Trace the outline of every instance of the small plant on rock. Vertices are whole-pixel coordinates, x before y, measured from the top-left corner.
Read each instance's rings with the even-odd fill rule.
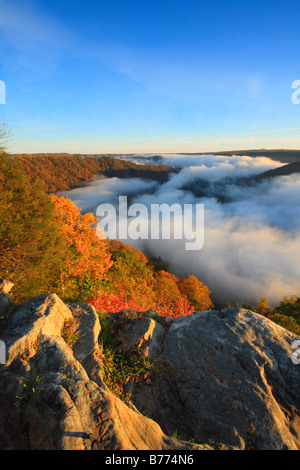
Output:
[[[79,339],[78,323],[75,318],[67,320],[66,320],[64,324],[62,329],[61,334],[62,337],[71,349],[73,349],[76,344],[78,343]]]

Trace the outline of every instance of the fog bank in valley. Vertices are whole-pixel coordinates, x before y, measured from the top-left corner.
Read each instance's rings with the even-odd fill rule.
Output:
[[[204,247],[197,251],[186,251],[185,240],[127,240],[129,244],[141,249],[154,256],[160,256],[170,264],[170,269],[178,275],[194,274],[212,290],[213,301],[234,305],[246,302],[254,304],[263,296],[267,297],[271,305],[275,305],[283,296],[300,295],[300,175],[282,176],[264,181],[259,184],[251,183],[249,178],[283,165],[266,157],[198,155],[169,155],[122,156],[140,163],[163,163],[173,166],[179,170],[177,174],[171,175],[169,181],[163,184],[137,179],[100,178],[84,186],[65,193],[84,211],[96,211],[97,206],[103,203],[118,204],[118,195],[128,195],[130,203],[143,203],[150,209],[150,205],[154,203],[205,204],[205,235]]]

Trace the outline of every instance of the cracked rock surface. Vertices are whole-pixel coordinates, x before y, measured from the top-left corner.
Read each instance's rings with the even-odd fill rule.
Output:
[[[292,358],[294,341],[300,338],[262,316],[247,310],[239,309],[224,309],[220,311],[207,311],[176,319],[166,333],[158,353],[162,371],[159,380],[149,386],[139,383],[134,386],[132,400],[136,407],[151,415],[161,426],[166,433],[171,434],[175,431],[179,434],[194,438],[198,442],[220,442],[242,449],[300,449],[300,366],[293,363]]]
[[[35,298],[23,304],[10,316],[1,322],[0,339],[5,343],[7,360],[5,365],[0,365],[0,450],[122,450],[211,449],[207,445],[199,446],[170,438],[164,434],[157,423],[131,408],[112,394],[102,381],[102,358],[99,350],[98,341],[100,326],[98,317],[93,307],[82,303],[66,305],[54,294],[47,294]],[[70,347],[62,332],[66,322],[73,322],[79,339],[74,347]]]

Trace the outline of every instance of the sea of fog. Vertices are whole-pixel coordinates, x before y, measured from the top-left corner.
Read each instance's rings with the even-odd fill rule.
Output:
[[[200,250],[186,251],[186,240],[129,240],[125,242],[153,256],[159,256],[169,264],[169,269],[178,276],[195,275],[212,290],[212,297],[215,302],[233,306],[247,302],[254,305],[261,297],[267,297],[270,305],[274,306],[285,296],[300,295],[300,175],[282,176],[266,180],[259,184],[248,184],[249,178],[284,164],[265,157],[163,154],[164,155],[125,155],[117,157],[143,164],[166,164],[174,167],[179,171],[171,175],[169,181],[163,184],[136,178],[129,179],[109,178],[102,177],[91,182],[82,187],[60,194],[67,195],[83,212],[90,211],[95,213],[98,206],[103,203],[118,204],[118,196],[127,195],[131,203],[141,203],[149,207],[154,203],[204,204],[205,215],[204,238],[204,247]]]

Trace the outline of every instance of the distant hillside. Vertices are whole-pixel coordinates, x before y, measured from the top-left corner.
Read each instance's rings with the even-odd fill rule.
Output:
[[[42,155],[14,155],[10,157],[16,161],[29,177],[32,182],[39,179],[45,184],[45,188],[48,193],[67,190],[71,189],[85,182],[89,181],[96,175],[101,174],[108,177],[114,177],[125,178],[136,177],[164,182],[168,179],[170,173],[177,171],[173,168],[166,165],[139,165],[135,163],[107,156],[95,157],[88,157],[60,154],[62,155],[44,154]]]
[[[236,155],[257,157],[264,156],[268,157],[276,161],[280,161],[284,163],[289,163],[300,162],[300,150],[278,149],[272,150],[264,149],[250,150],[239,150],[229,151],[192,153],[188,153],[178,152],[187,155],[205,155],[209,154],[214,155],[225,155],[232,156]],[[77,154],[75,155],[86,157],[98,157],[103,156],[100,154],[95,154],[91,155],[87,154]],[[151,160],[155,160],[160,161],[162,156],[159,155],[155,156],[151,155]],[[115,154],[111,154],[108,156],[119,157]],[[147,159],[147,157],[144,158]]]
[[[254,157],[265,156],[279,162],[288,163],[300,162],[300,150],[286,150],[282,149],[274,150],[260,149],[258,150],[247,150],[227,151],[212,153],[215,155],[227,155],[234,156],[232,155],[249,156]]]
[[[255,177],[255,181],[260,181],[265,179],[272,178],[280,176],[284,176],[289,175],[296,173],[300,173],[300,162],[293,162],[295,163],[288,164],[281,167],[275,169],[269,170]]]
[[[289,163],[300,162],[300,150],[279,149],[277,150],[257,149],[259,150],[242,150],[211,152],[203,152],[183,153],[181,154],[188,155],[206,155],[208,154],[213,155],[217,155],[234,156],[238,155],[241,156],[260,157],[264,156],[276,161],[279,161],[285,163]]]

